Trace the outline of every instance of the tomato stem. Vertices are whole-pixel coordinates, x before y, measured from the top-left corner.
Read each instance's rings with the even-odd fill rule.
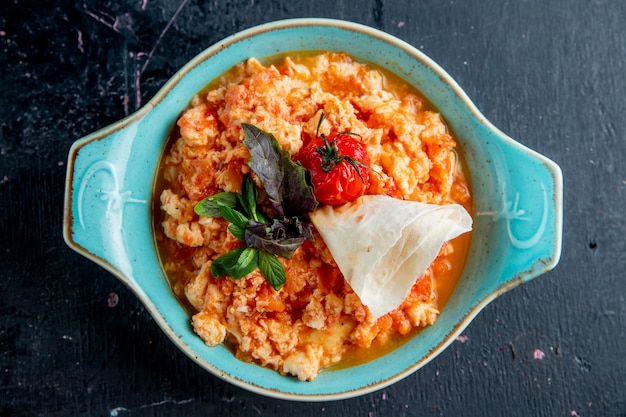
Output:
[[[319,120],[316,131],[316,136],[321,137],[324,143],[324,146],[319,146],[315,149],[322,157],[321,166],[322,170],[327,173],[342,162],[345,161],[353,167],[361,181],[365,184],[365,181],[360,172],[359,167],[363,167],[373,172],[377,172],[365,164],[349,156],[342,155],[336,143],[337,137],[345,134],[355,136],[361,138],[361,136],[355,133],[348,131],[337,133],[330,142],[328,140],[325,134],[319,134],[320,127],[325,117],[324,113],[322,113]]]

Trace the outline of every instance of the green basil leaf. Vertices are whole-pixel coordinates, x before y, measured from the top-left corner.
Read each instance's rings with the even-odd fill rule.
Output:
[[[280,290],[286,282],[286,273],[282,264],[275,255],[264,252],[258,252],[258,265],[261,273],[275,290]]]
[[[212,262],[211,269],[211,273],[214,277],[219,278],[225,276],[230,276],[230,272],[236,264],[238,259],[241,254],[246,248],[245,246],[241,246],[217,258]]]
[[[247,217],[238,211],[225,205],[218,204],[220,212],[223,218],[229,222],[240,227],[241,228],[245,228],[249,221]]]
[[[244,211],[247,216],[252,219],[257,219],[256,210],[256,203],[257,193],[252,178],[250,174],[245,174],[242,185],[242,194],[238,194],[237,196]]]
[[[271,223],[272,220],[265,215],[260,211],[256,211],[256,218],[255,218],[251,221],[255,221],[261,223]]]
[[[253,271],[258,267],[259,263],[259,253],[256,249],[252,248],[246,247],[242,252],[238,259],[234,269],[232,270],[231,277],[235,279],[241,278],[247,275]]]
[[[239,202],[237,193],[231,192],[222,192],[203,199],[194,206],[194,210],[199,216],[210,217],[215,217],[219,218],[223,217],[219,208],[219,205],[223,205],[235,209],[238,205]]]
[[[257,268],[259,259],[257,250],[245,246],[241,246],[221,256],[214,260],[211,266],[211,272],[213,276],[217,278],[225,276],[229,276],[236,280],[249,274]]]
[[[231,224],[228,228],[231,233],[239,240],[243,242],[245,242],[245,229],[240,227],[240,226],[233,224]]]

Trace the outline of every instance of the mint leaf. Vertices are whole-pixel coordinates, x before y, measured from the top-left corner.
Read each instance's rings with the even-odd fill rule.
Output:
[[[257,220],[256,202],[257,194],[252,178],[250,174],[246,174],[243,179],[242,188],[242,194],[237,194],[238,200],[245,213],[249,218]]]
[[[236,264],[239,257],[243,251],[246,247],[244,245],[216,258],[212,263],[211,268],[211,273],[214,277],[219,278],[225,276],[230,276],[230,272]]]
[[[253,271],[258,267],[258,263],[259,259],[257,250],[253,248],[246,247],[242,252],[238,259],[238,260],[232,275],[231,276],[236,279],[247,275]]]
[[[247,275],[253,271],[258,267],[259,255],[258,250],[244,246],[241,246],[221,256],[214,260],[211,266],[211,273],[214,277],[219,278],[225,276],[229,276],[236,280]]]
[[[218,205],[223,205],[235,209],[239,203],[238,194],[233,192],[222,192],[203,199],[194,206],[194,212],[200,216],[221,218],[222,216]]]
[[[231,224],[228,228],[231,233],[232,234],[239,240],[243,242],[245,242],[245,229],[237,225],[233,224]]]
[[[313,193],[313,187],[308,177],[306,169],[300,165],[292,161],[289,152],[283,150],[274,136],[250,124],[241,123],[244,134],[244,145],[250,149],[251,158],[248,164],[260,179],[271,203],[280,217],[302,216],[314,210],[318,205]]]
[[[249,221],[243,214],[236,210],[225,205],[219,204],[218,205],[222,217],[231,223],[240,227],[241,228],[245,228]]]
[[[273,288],[278,291],[282,288],[286,281],[286,273],[283,266],[276,256],[263,252],[258,252],[258,264],[260,271],[262,274]]]

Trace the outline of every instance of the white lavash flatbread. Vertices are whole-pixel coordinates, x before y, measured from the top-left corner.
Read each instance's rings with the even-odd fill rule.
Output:
[[[417,278],[423,274],[436,257],[443,243],[471,230],[472,218],[462,206],[457,204],[437,205],[402,200],[382,195],[366,195],[350,203],[339,206],[326,205],[311,213],[311,220],[324,240],[345,278],[376,319],[398,307],[408,295]]]

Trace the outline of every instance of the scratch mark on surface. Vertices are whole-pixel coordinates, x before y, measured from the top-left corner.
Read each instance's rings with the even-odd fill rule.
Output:
[[[134,89],[135,109],[140,108],[142,104],[141,95],[141,79],[152,59],[161,42],[184,8],[187,4],[189,0],[182,0],[176,10],[160,33],[156,41],[149,52],[131,52],[127,53],[124,59],[125,60],[127,89],[131,84]],[[127,40],[137,38],[133,28],[133,21],[131,16],[127,14],[115,17],[105,12],[90,10],[87,4],[83,4],[83,8],[86,14],[101,24],[117,33],[123,35]],[[127,116],[131,111],[129,104],[129,94],[124,94],[124,111]],[[78,33],[78,47],[80,51],[84,53],[83,36],[81,32]],[[141,5],[141,10],[145,10],[148,5],[148,0],[142,0]],[[129,75],[134,78],[134,82],[129,80]],[[128,62],[128,58],[132,59],[132,63]]]
[[[141,69],[141,74],[143,74],[159,44],[171,26],[172,25],[188,2],[188,0],[183,0],[163,30],[160,34],[152,49],[148,54],[147,58],[143,65]]]
[[[77,40],[78,42],[78,48],[81,53],[82,53],[86,52],[84,50],[83,37],[82,31],[78,30]]]
[[[509,346],[510,348],[512,359],[515,360],[517,359],[517,355],[513,344],[511,343]]]
[[[119,413],[122,412],[129,412],[132,410],[122,407],[117,407],[113,409],[111,409],[109,414],[111,417],[115,417],[119,416]]]
[[[109,15],[104,12],[98,12],[101,14],[97,14],[87,9],[87,4],[82,4],[86,14],[105,26],[117,32],[118,32],[115,26],[115,19],[113,16]]]
[[[193,398],[179,401],[171,400],[165,400],[153,403],[142,405],[136,408],[135,410],[140,410],[153,407],[156,407],[167,404],[181,405],[189,403],[193,401]],[[125,412],[129,413],[133,411],[133,409],[122,407],[117,407],[110,410],[109,415],[111,417],[118,417],[121,412]]]
[[[164,28],[159,35],[151,50],[147,54],[144,52],[139,52],[136,54],[130,54],[137,64],[139,59],[145,58],[141,67],[135,66],[134,82],[135,94],[135,109],[140,108],[142,104],[141,93],[141,79],[160,43],[172,25],[188,2],[188,0],[183,0]],[[147,5],[147,0],[143,0],[142,5],[142,11]],[[125,110],[126,114],[130,113],[126,103]]]

